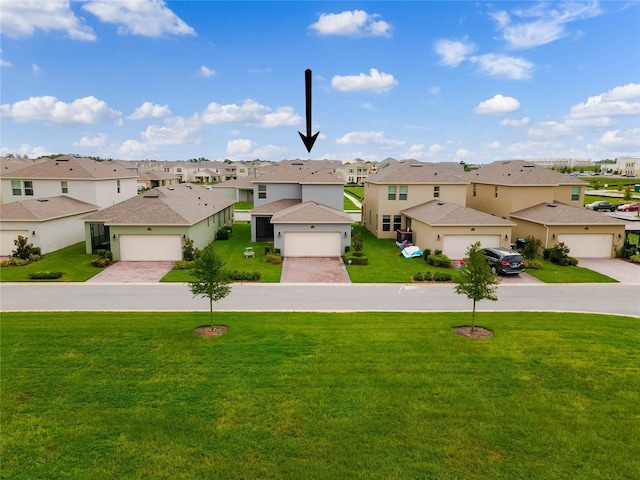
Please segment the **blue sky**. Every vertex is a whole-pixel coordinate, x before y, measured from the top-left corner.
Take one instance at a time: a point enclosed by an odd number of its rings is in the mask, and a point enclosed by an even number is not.
[[[74,153],[105,158],[175,160],[203,157],[213,160],[349,159],[380,160],[387,158],[482,163],[511,158],[588,158],[596,160],[640,154],[640,2],[492,2],[426,1],[323,2],[110,0],[106,1],[0,0],[1,152],[34,157],[55,153]],[[307,152],[297,132],[305,130],[304,69],[313,71],[313,132],[321,131],[311,153]]]

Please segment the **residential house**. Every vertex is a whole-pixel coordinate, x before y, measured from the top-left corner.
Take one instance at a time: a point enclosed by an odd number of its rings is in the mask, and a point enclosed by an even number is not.
[[[302,256],[306,257],[341,256],[351,241],[351,217],[344,213],[344,182],[334,174],[324,171],[321,163],[314,161],[295,161],[275,165],[253,181],[254,208],[251,212],[251,241],[273,241],[275,249],[279,249],[284,256]]]
[[[221,227],[233,225],[233,201],[225,196],[204,188],[187,184],[179,184],[170,186],[157,187],[133,198],[84,217],[86,248],[87,254],[102,249],[112,250],[114,260],[127,261],[173,261],[182,259],[182,247],[187,238],[193,240],[194,246],[201,249],[214,240],[217,232]]]
[[[207,187],[213,189],[217,192],[226,196],[237,202],[254,202],[253,191],[254,187],[252,178],[247,177],[243,177],[233,180],[226,181]]]
[[[572,257],[611,257],[615,255],[615,250],[622,245],[624,238],[624,223],[613,219],[603,218],[606,214],[583,209],[586,182],[572,176],[559,173],[523,160],[493,162],[478,169],[464,174],[469,183],[467,195],[467,206],[517,223],[512,232],[515,238],[524,238],[528,235],[532,235],[541,240],[545,248],[552,247],[562,241],[570,248]]]
[[[0,256],[9,256],[15,249],[15,240],[20,236],[28,238],[29,243],[40,248],[42,253],[45,254],[84,241],[83,225],[80,219],[87,214],[98,210],[97,206],[63,195],[55,197],[20,200],[0,205]]]
[[[466,192],[468,181],[461,177],[463,170],[460,165],[429,163],[408,160],[390,164],[364,180],[364,197],[362,201],[362,225],[377,238],[397,238],[397,230],[405,230],[410,226],[402,212],[419,205],[435,200],[465,206]]]
[[[137,175],[114,162],[108,161],[96,161],[88,158],[69,156],[62,156],[55,159],[49,159],[4,173],[0,181],[2,185],[2,202],[5,203],[27,199],[49,198],[61,195],[65,195],[102,208],[116,204],[137,195]]]
[[[138,178],[138,190],[156,188],[154,187],[173,185],[179,182],[177,178],[174,174],[164,172],[164,171],[153,170],[147,172],[139,173]]]

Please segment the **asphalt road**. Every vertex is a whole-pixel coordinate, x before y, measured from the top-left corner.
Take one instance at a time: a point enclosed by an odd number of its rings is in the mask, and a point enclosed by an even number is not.
[[[455,294],[452,285],[356,284],[234,284],[231,294],[214,305],[215,311],[470,311],[473,303],[464,296]],[[194,298],[185,284],[157,283],[150,284],[32,283],[5,283],[0,286],[0,311],[209,311],[208,300],[198,297]],[[498,302],[480,301],[476,309],[483,311],[555,311],[609,313],[640,317],[640,286],[636,284],[514,284],[498,286]]]

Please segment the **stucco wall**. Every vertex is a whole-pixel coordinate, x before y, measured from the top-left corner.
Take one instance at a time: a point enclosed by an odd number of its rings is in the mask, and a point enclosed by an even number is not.
[[[423,250],[427,248],[434,250],[443,248],[443,240],[446,235],[500,235],[500,247],[510,248],[511,243],[511,227],[509,226],[464,227],[448,226],[431,226],[412,219],[413,244],[418,246]],[[475,227],[475,232],[470,229]]]
[[[260,183],[256,183],[254,186],[254,208],[283,199],[302,199],[302,190],[301,185],[297,184],[287,183],[280,184],[274,183],[266,183],[261,185],[266,185],[266,199],[260,199],[258,191]]]
[[[311,201],[328,206],[341,211],[344,209],[344,185],[314,185],[304,184],[302,187],[302,202]]]
[[[344,253],[346,246],[350,246],[351,242],[351,224],[315,224],[313,230],[309,224],[274,224],[274,249],[279,249],[286,255],[284,251],[284,238],[286,232],[340,232],[341,244],[341,253]]]
[[[86,213],[42,222],[1,222],[0,229],[5,230],[29,230],[29,242],[36,247],[40,247],[43,254],[49,253],[84,241],[85,239],[83,223],[81,219]],[[31,232],[36,232],[33,236]]]

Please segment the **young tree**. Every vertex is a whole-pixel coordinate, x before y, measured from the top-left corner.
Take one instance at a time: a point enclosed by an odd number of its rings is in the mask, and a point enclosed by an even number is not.
[[[467,249],[467,258],[465,258],[466,268],[462,269],[458,278],[453,281],[456,283],[455,290],[456,294],[463,294],[473,300],[473,304],[471,330],[473,333],[475,326],[475,320],[476,302],[485,299],[493,301],[497,300],[496,290],[499,280],[496,274],[492,272],[489,264],[484,255],[479,242],[476,242]]]
[[[224,266],[224,261],[215,252],[211,244],[204,249],[196,260],[193,268],[190,273],[194,279],[188,282],[191,293],[195,296],[201,296],[209,299],[210,311],[210,320],[212,331],[214,327],[213,318],[213,303],[227,296],[231,291],[229,275]]]

